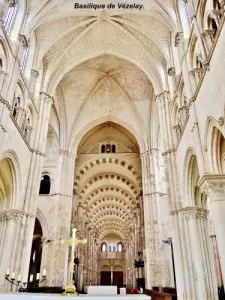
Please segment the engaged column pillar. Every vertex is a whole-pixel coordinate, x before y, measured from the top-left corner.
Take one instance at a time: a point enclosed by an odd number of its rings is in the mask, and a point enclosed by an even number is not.
[[[223,282],[225,282],[225,225],[225,176],[215,175],[217,176],[207,176],[203,181],[202,185],[202,189],[208,196],[210,215],[214,225],[218,247],[219,254],[221,267],[222,270]]]

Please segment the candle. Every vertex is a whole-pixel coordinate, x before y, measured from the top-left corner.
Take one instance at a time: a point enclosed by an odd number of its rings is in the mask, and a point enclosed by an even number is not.
[[[36,280],[39,280],[40,278],[40,273],[37,273],[36,276]]]
[[[33,275],[31,273],[30,278],[30,282],[33,282]]]
[[[21,274],[19,274],[18,277],[17,281],[20,282],[21,280]]]
[[[64,244],[64,239],[61,239],[60,242],[62,244]]]
[[[46,269],[43,269],[43,276],[46,276]]]
[[[6,275],[9,275],[10,272],[9,267],[6,272]]]
[[[12,272],[11,279],[14,279],[15,277],[15,272]]]

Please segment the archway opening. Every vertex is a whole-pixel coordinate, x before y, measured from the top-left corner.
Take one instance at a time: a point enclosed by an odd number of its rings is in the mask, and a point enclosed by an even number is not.
[[[84,273],[84,286],[92,284],[111,285],[115,284],[119,287],[125,286],[133,288],[134,278],[127,274],[129,268],[133,268],[133,264],[136,257],[135,249],[139,247],[138,251],[143,251],[143,246],[137,233],[140,230],[138,220],[143,213],[141,204],[142,198],[140,197],[142,184],[141,173],[141,167],[139,147],[135,138],[127,129],[113,122],[109,121],[97,126],[91,129],[81,140],[77,150],[75,177],[75,190],[74,188],[76,202],[74,206],[73,222],[81,237],[86,237],[88,240],[88,245],[87,252],[81,246],[77,253],[88,253],[88,249],[92,249],[93,257],[84,257],[84,261],[88,265],[94,265],[96,269],[88,270]],[[105,270],[105,266],[111,266],[109,270]],[[96,246],[95,248],[92,241],[96,241]]]
[[[33,239],[31,251],[30,262],[28,279],[29,287],[37,287],[38,285],[38,281],[40,277],[41,264],[43,245],[43,240],[42,242],[43,234],[42,227],[38,219],[36,217],[33,235]]]

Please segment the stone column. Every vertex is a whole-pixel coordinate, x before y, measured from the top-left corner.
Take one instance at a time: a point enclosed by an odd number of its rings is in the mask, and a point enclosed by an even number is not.
[[[59,195],[58,200],[57,222],[56,235],[56,239],[59,240],[59,238],[67,239],[71,237],[71,227],[73,227],[72,219],[73,211],[73,188],[74,180],[75,158],[75,154],[62,149],[60,149],[59,154],[59,162],[58,191]],[[54,265],[54,256],[53,258],[51,266],[53,277],[52,276],[53,281],[61,282],[62,286],[67,284],[67,276],[64,275],[68,273],[68,263],[64,263],[65,261],[68,262],[68,253],[69,255],[68,247],[61,247],[58,253],[59,249],[55,248],[55,257],[59,256],[61,262],[58,266],[58,271],[55,270]]]
[[[159,160],[159,153],[158,149],[152,149],[142,154],[141,158],[142,162],[142,169],[143,191],[144,218],[145,234],[145,251],[144,255],[145,261],[145,270],[146,288],[150,288],[153,286],[157,285],[164,275],[163,268],[162,254],[162,250],[160,247],[159,235],[160,233],[159,225],[160,227],[160,218],[159,205],[157,205],[158,198],[158,194],[160,191],[160,187],[157,186],[158,177],[160,174],[158,158]]]
[[[18,238],[19,237],[20,229],[21,222],[23,217],[23,213],[19,211],[13,210],[8,210],[0,212],[0,229],[1,233],[0,248],[0,290],[7,286],[5,279],[6,270],[9,268],[10,270],[10,276],[12,272],[16,272],[16,277],[21,270],[21,261],[19,266],[18,263],[18,258],[17,254],[19,250],[19,244],[20,242]]]
[[[213,260],[213,255],[211,247],[210,248],[209,232],[207,216],[207,211],[194,207],[190,208],[186,208],[182,213],[187,223],[188,233],[191,249],[192,258],[190,267],[192,268],[193,275],[193,279],[195,282],[196,296],[191,299],[197,299],[201,298],[206,299],[218,299],[217,288],[215,277],[215,270]]]
[[[212,250],[210,246],[208,222],[207,217],[207,211],[197,207],[185,207],[171,213],[178,219],[179,224],[180,240],[181,248],[182,268],[179,270],[185,279],[184,283],[184,289],[181,295],[181,299],[190,300],[188,299],[197,300],[201,299],[211,300],[218,299],[216,280],[215,270]],[[179,283],[180,272],[176,277],[178,285]]]
[[[153,271],[151,267],[151,261],[152,257],[151,254],[151,250],[153,247],[152,242],[153,234],[152,229],[153,231],[152,225],[153,221],[152,202],[153,202],[152,197],[150,186],[152,183],[150,176],[150,167],[149,154],[150,153],[146,152],[141,154],[142,172],[143,194],[144,216],[145,238],[145,249],[144,253],[145,263],[145,283],[146,289],[151,289],[151,288],[153,284]],[[129,271],[129,275],[130,277],[130,273]]]
[[[156,97],[158,108],[161,136],[163,142],[162,149],[166,175],[167,182],[167,186],[168,208],[171,211],[175,210],[179,207],[180,201],[180,194],[178,177],[177,170],[176,153],[172,133],[171,118],[170,109],[170,97],[169,93],[165,91]],[[183,300],[187,300],[191,299],[186,295],[190,289],[188,275],[184,270],[185,266],[183,253],[184,247],[182,242],[184,238],[182,227],[183,226],[179,216],[174,214],[173,215],[172,238],[174,250],[174,255],[176,274],[179,274],[176,279],[176,282],[178,298]],[[188,89],[188,90],[190,94],[190,89]],[[186,64],[183,66],[186,67]]]
[[[208,198],[211,217],[214,225],[219,254],[223,278],[223,282],[225,282],[225,241],[224,237],[225,227],[225,176],[220,175],[210,176],[210,175],[204,177],[200,185],[201,190],[208,195]]]
[[[46,142],[47,138],[48,127],[50,115],[51,105],[54,99],[45,93],[41,93],[40,98],[40,105],[37,125],[35,134],[36,140],[35,138],[34,148],[32,154],[28,179],[25,198],[24,201],[24,211],[31,214],[36,215],[37,207],[39,185],[37,184],[40,180],[41,172],[42,168]],[[33,217],[28,217],[25,223],[26,229],[24,233],[24,246],[23,253],[21,261],[23,262],[22,271],[22,277],[27,277],[28,272],[29,268],[31,248],[32,244],[33,237],[33,233],[35,218]]]

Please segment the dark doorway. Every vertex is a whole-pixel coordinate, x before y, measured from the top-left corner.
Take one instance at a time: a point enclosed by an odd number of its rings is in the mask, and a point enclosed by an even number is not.
[[[123,287],[123,272],[121,271],[114,271],[113,274],[113,285],[115,285],[120,288],[121,287]]]
[[[107,286],[111,285],[111,272],[109,271],[101,271],[101,281],[100,279],[101,285],[105,286],[103,285]]]
[[[41,225],[37,218],[35,224],[33,236],[33,240],[31,252],[30,263],[29,271],[28,282],[30,281],[30,276],[33,275],[33,280],[29,285],[29,286],[33,286],[38,273],[40,273],[41,264],[42,250],[42,237],[43,235]]]

